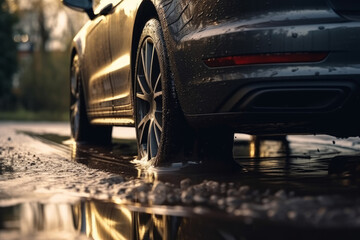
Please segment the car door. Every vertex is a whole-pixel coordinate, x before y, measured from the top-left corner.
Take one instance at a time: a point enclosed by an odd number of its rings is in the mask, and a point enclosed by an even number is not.
[[[86,78],[87,84],[86,88],[87,92],[88,113],[90,116],[107,115],[111,114],[113,105],[112,102],[113,93],[110,78],[108,71],[109,66],[111,63],[111,55],[109,47],[109,15],[100,15],[91,22],[86,38],[86,46],[84,56],[84,60],[86,68]],[[103,6],[103,2],[102,0],[95,12],[99,12]]]
[[[114,67],[110,75],[114,93],[114,115],[122,117],[132,117],[132,98],[131,91],[132,87],[131,72],[131,57],[132,36],[136,10],[142,0],[113,0],[114,7],[114,11],[110,20],[109,27],[110,50],[112,54],[112,58]]]

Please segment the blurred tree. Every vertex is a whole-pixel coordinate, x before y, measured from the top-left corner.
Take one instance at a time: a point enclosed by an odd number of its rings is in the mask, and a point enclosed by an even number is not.
[[[68,52],[55,51],[49,52],[44,52],[38,51],[33,53],[32,59],[25,67],[21,80],[19,88],[20,96],[20,102],[23,107],[28,110],[35,111],[63,112],[68,110],[69,102],[69,79],[68,81],[69,73],[70,58]]]
[[[64,7],[60,0],[7,0],[12,9],[18,13],[20,20],[16,27],[16,32],[28,34],[30,40],[34,45],[34,51],[41,51],[67,50],[68,44],[74,35],[87,20],[86,14],[74,11]]]
[[[16,36],[19,36],[19,45],[31,44],[32,48],[23,55],[19,62],[18,83],[15,90],[17,104],[22,108],[28,111],[47,111],[55,114],[68,111],[69,99],[69,75],[70,55],[69,46],[74,35],[85,22],[87,19],[85,14],[78,13],[64,8],[60,0],[7,0],[12,11],[17,13],[19,17],[19,22],[15,27]],[[25,42],[22,41],[22,36],[25,36]]]
[[[50,30],[52,30],[48,28],[46,24],[46,20],[45,13],[44,4],[43,0],[36,0],[38,1],[34,1],[34,5],[37,12],[38,19],[37,17],[37,19],[39,28],[40,44],[40,50],[44,53],[46,49],[46,45],[50,38]]]
[[[0,0],[0,63],[0,109],[6,109],[10,108],[10,103],[12,96],[11,92],[12,86],[12,75],[16,72],[17,68],[17,53],[16,44],[13,40],[13,27],[16,22],[16,16],[10,12],[9,6],[5,0]]]

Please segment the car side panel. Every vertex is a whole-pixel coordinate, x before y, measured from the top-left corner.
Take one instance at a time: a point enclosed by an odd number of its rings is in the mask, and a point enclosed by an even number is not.
[[[113,101],[114,107],[114,111],[113,115],[117,117],[132,117],[132,96],[131,92],[132,88],[131,69],[131,53],[133,33],[133,29],[136,15],[136,11],[142,0],[122,0],[113,10],[110,20],[109,30],[110,48],[112,60],[112,65],[110,75],[114,93]]]
[[[105,16],[101,16],[91,21],[91,26],[88,30],[86,36],[86,47],[83,52],[82,66],[84,86],[84,91],[86,92],[87,100],[87,109],[89,115],[99,114],[99,110],[103,111],[108,108],[110,111],[112,106],[111,99],[113,95],[112,88],[109,76],[104,70],[109,63],[111,62],[110,55],[108,32],[108,25],[109,19]]]

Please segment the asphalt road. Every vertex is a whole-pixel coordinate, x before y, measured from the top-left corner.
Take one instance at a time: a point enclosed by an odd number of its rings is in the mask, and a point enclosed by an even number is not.
[[[109,146],[93,146],[75,143],[69,137],[69,125],[62,123],[21,123],[1,122],[0,127],[0,239],[264,239],[359,239],[360,233],[360,138],[339,139],[329,136],[286,136],[262,138],[236,134],[234,144],[235,163],[230,165],[220,161],[213,163],[174,163],[170,168],[154,168],[136,159],[136,147],[134,130],[130,128],[116,128],[113,135],[113,144]]]

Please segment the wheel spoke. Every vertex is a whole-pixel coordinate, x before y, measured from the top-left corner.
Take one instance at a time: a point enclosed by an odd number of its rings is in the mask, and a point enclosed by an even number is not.
[[[157,91],[159,92],[154,93],[154,98],[156,98],[160,96],[162,96],[162,91]]]
[[[150,80],[149,78],[151,85],[151,87],[153,87],[152,82],[153,84],[152,76],[153,68],[153,64],[155,49],[153,45],[152,46],[151,52],[150,67],[150,71],[149,76]],[[154,92],[156,88],[153,88]]]
[[[72,96],[75,96],[76,94],[76,83],[75,80],[76,82],[75,78],[74,80],[75,76],[72,76],[71,79],[71,92]]]
[[[148,144],[150,149],[150,158],[155,157],[157,153],[158,149],[158,140],[156,134],[155,124],[154,121],[152,121],[150,122],[149,135],[149,140]],[[160,139],[159,140],[160,142]]]
[[[139,122],[138,127],[139,128],[145,123],[149,120],[149,118],[147,114],[145,117],[144,115],[144,118]]]
[[[78,108],[77,110],[78,102],[79,101],[75,101],[71,106],[70,108],[72,112],[77,112]]]
[[[141,54],[142,68],[143,72],[146,78],[146,67],[145,69],[146,66],[145,62],[145,58],[144,54],[145,56],[144,48],[145,48],[144,46],[141,50]]]
[[[152,89],[151,80],[151,74],[150,76],[151,68],[151,52],[152,50],[149,42],[148,41],[147,39],[145,43],[145,49],[146,47],[145,51],[146,55],[145,53],[145,58],[146,68],[147,78],[150,89]]]
[[[70,116],[71,126],[72,134],[74,134],[77,130],[79,127],[79,117],[80,119],[79,112],[79,100],[75,101],[70,107]]]
[[[145,61],[146,67],[145,65],[146,73],[146,74],[148,85],[151,93],[153,91],[151,79],[151,70],[152,72],[151,66],[152,68],[151,64],[152,60],[151,61],[152,53],[152,48],[149,42],[147,41],[146,40],[145,47]]]
[[[144,54],[146,54],[146,49],[145,50],[143,49],[147,47],[146,46],[146,43],[144,47],[144,48],[143,47],[141,51],[142,63],[142,69],[144,73],[145,78],[147,85],[147,87],[148,85],[151,92],[151,87],[150,89],[151,84],[150,84],[148,75],[146,61],[146,56],[148,56]]]
[[[70,119],[73,123],[74,121],[76,116],[76,112],[72,111],[71,114]]]
[[[156,128],[157,125],[156,120],[155,118],[153,129],[154,129],[154,131],[157,145],[157,149],[160,145],[161,132],[160,130],[160,135]]]
[[[151,148],[151,128],[150,130],[151,126],[151,124],[150,122],[147,138],[147,150],[148,158],[150,159],[152,157]]]
[[[149,102],[149,100],[147,96],[147,95],[139,93],[136,93],[136,97],[142,100]]]
[[[146,90],[150,88],[148,87],[147,84],[146,80],[144,81],[141,79],[139,75],[137,77],[137,82],[140,88],[141,92],[145,94],[145,93],[149,92]],[[143,85],[146,84],[145,86]],[[146,87],[147,89],[144,88]]]
[[[156,118],[155,119],[154,121],[156,126],[159,130],[160,132],[164,131],[162,129],[162,127]]]
[[[144,132],[145,134],[147,120],[145,120],[143,125],[143,127],[139,127],[138,125],[138,129],[141,131],[140,134],[139,142],[142,143],[143,142]]]
[[[78,91],[77,90],[78,77],[79,67],[78,59],[77,54],[73,59],[72,67],[71,68],[71,90],[72,96],[75,96]]]
[[[161,84],[161,73],[159,73],[158,77],[155,84],[154,91],[155,93],[156,91],[156,90],[159,84]]]

